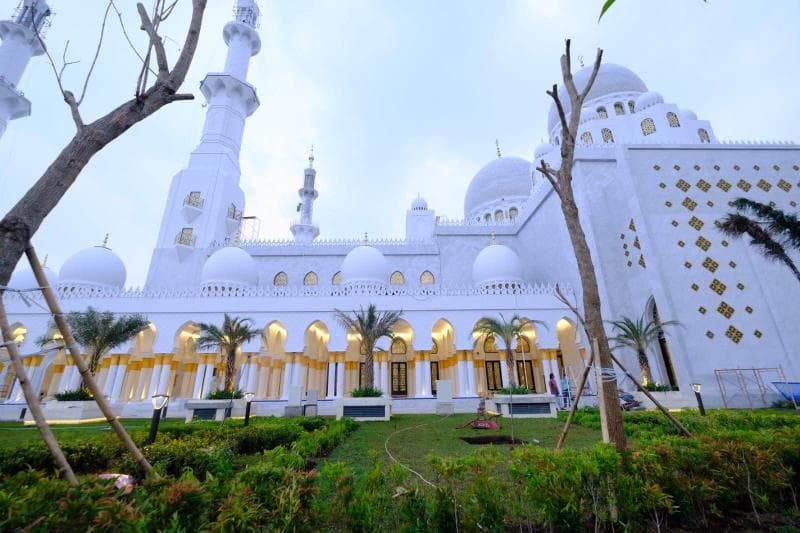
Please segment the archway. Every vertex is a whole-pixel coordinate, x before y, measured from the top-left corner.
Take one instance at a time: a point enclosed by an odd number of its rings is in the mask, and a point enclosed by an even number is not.
[[[302,361],[297,362],[292,374],[290,382],[295,386],[301,386],[306,393],[312,390],[317,391],[318,397],[326,396],[328,388],[328,377],[330,372],[328,345],[330,338],[330,331],[327,325],[320,320],[315,320],[306,329],[304,336],[304,351]]]
[[[287,365],[287,355],[285,349],[287,337],[287,331],[284,325],[278,321],[273,321],[262,330],[262,341],[261,352],[263,360],[259,374],[258,384],[255,391],[257,397],[280,398],[283,392],[284,375]]]
[[[443,318],[439,318],[434,324],[431,330],[431,347],[429,353],[421,352],[418,361],[421,366],[419,371],[414,373],[418,383],[417,396],[427,397],[438,395],[437,384],[438,380],[450,379],[453,384],[453,391],[455,395],[457,373],[454,369],[457,357],[455,342],[455,330],[451,322]]]

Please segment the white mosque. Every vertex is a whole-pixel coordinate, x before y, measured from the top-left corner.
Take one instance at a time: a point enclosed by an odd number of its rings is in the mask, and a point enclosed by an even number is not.
[[[473,411],[479,399],[509,383],[508,373],[494,340],[473,336],[473,327],[482,316],[518,315],[537,321],[515,347],[518,380],[545,394],[548,374],[560,375],[570,388],[584,367],[588,348],[571,312],[555,295],[556,284],[580,303],[578,271],[557,196],[535,167],[543,159],[557,168],[561,130],[554,108],[548,118],[549,142],[536,147],[529,159],[498,154],[469,181],[462,220],[444,220],[422,196],[415,199],[406,214],[406,235],[394,240],[322,239],[312,211],[317,194],[313,153],[299,185],[299,218],[291,225],[292,241],[247,239],[242,232],[246,199],[240,186],[240,155],[246,119],[260,107],[255,87],[246,81],[249,62],[261,49],[255,0],[238,0],[235,19],[223,26],[228,55],[222,72],[209,73],[199,86],[208,103],[202,136],[186,167],[174,175],[144,289],[127,288],[125,262],[105,244],[80,250],[49,276],[66,311],[95,309],[144,313],[152,324],[130,344],[103,357],[98,383],[125,417],[149,413],[152,394],[169,394],[171,408],[179,411],[186,400],[205,397],[218,383],[223,366],[219,354],[195,349],[199,322],[221,322],[224,312],[252,319],[264,334],[240,350],[237,380],[241,389],[255,393],[260,413],[281,413],[291,386],[318,393],[322,413],[360,383],[363,361],[358,338],[340,329],[333,312],[375,304],[380,308],[404,310],[394,341],[383,340],[375,364],[376,382],[393,403],[393,412],[434,412],[437,379],[451,379],[458,409]],[[631,69],[604,63],[582,112],[573,184],[596,267],[606,319],[648,315],[682,322],[648,352],[655,381],[674,387],[676,401],[693,399],[691,383],[703,383],[707,402],[720,403],[722,386],[719,369],[762,369],[734,374],[737,380],[764,380],[763,369],[781,369],[788,380],[800,380],[799,286],[785,267],[768,262],[744,242],[728,240],[714,227],[733,199],[744,196],[794,212],[800,195],[800,151],[794,143],[719,142],[710,123],[653,92]],[[75,365],[63,352],[40,353],[35,340],[48,332],[49,317],[35,293],[5,294],[16,338],[35,388],[46,400],[81,383]],[[0,24],[0,129],[31,106],[14,87],[29,58],[41,51],[22,18]],[[4,417],[18,417],[24,401],[6,356],[0,360],[0,407]],[[15,290],[36,287],[32,274],[21,266],[10,283]],[[620,351],[620,358],[633,370],[638,369],[635,353]],[[574,75],[579,88],[589,74],[585,68]],[[30,4],[47,5],[43,0],[25,0],[23,10]]]

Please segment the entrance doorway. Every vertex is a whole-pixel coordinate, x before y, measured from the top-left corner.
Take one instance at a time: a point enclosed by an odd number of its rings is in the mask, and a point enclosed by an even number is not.
[[[439,379],[439,368],[438,361],[430,361],[431,379],[431,390],[433,395],[436,396],[437,392],[437,382]]]
[[[518,385],[521,387],[525,387],[533,391],[536,389],[533,374],[533,368],[532,361],[527,360],[525,361],[516,361],[518,380]]]
[[[485,364],[487,385],[487,389],[491,391],[495,391],[499,390],[503,387],[501,367],[501,361],[486,361]]]
[[[391,392],[392,396],[407,396],[408,392],[407,389],[407,362],[391,362],[391,375],[392,379],[391,384],[392,391]]]

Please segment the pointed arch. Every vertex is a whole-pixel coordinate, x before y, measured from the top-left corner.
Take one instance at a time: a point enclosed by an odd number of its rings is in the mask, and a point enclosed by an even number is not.
[[[602,119],[606,119],[608,118],[608,114],[607,110],[605,106],[599,106],[596,110],[599,118]]]
[[[640,126],[641,124],[641,129],[644,136],[650,135],[656,132],[656,128],[655,123],[653,119],[648,117],[642,120]]]
[[[341,285],[342,281],[342,275],[341,271],[337,271],[333,276],[331,281],[332,285]]]
[[[313,286],[318,284],[318,277],[316,273],[312,271],[309,271],[304,277],[303,281],[303,285],[308,286]]]
[[[668,112],[666,115],[668,122],[669,126],[674,128],[675,127],[680,127],[680,122],[678,116],[673,112]]]
[[[273,286],[284,286],[288,285],[289,280],[288,276],[285,272],[281,271],[276,274],[273,279]]]
[[[405,278],[402,272],[398,271],[396,271],[391,274],[390,280],[390,284],[395,285],[405,285]]]
[[[614,105],[614,110],[616,115],[624,115],[625,113],[624,105],[620,102],[615,102]]]
[[[420,284],[423,285],[431,285],[435,284],[435,278],[433,274],[429,271],[427,270],[420,275]]]

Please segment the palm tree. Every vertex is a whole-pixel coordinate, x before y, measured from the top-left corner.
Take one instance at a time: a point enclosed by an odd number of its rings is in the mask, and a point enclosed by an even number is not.
[[[724,234],[736,238],[746,235],[750,237],[750,244],[756,248],[767,259],[783,262],[800,282],[800,271],[786,251],[786,247],[800,249],[800,222],[796,215],[788,214],[780,210],[758,202],[744,198],[738,198],[731,203],[736,211],[728,214],[717,222],[717,226]]]
[[[262,330],[254,328],[252,320],[248,318],[231,317],[228,313],[225,313],[222,328],[214,324],[199,323],[200,335],[197,344],[200,349],[215,347],[219,349],[226,358],[224,390],[229,392],[233,390],[233,382],[237,352],[241,345],[261,334]]]
[[[642,377],[642,384],[646,385],[653,380],[646,351],[652,343],[658,340],[660,332],[663,331],[664,326],[680,326],[680,322],[674,320],[666,321],[657,321],[645,312],[641,317],[634,319],[624,316],[618,320],[610,322],[619,334],[609,339],[615,342],[614,348],[625,347],[635,350],[637,354]]]
[[[361,308],[348,313],[335,309],[335,315],[337,320],[346,331],[352,331],[360,336],[361,350],[365,355],[365,382],[362,388],[375,388],[373,366],[375,346],[378,340],[384,337],[394,340],[393,329],[402,317],[403,311],[377,311],[375,304],[369,304],[367,309]]]
[[[529,320],[515,315],[507,322],[501,313],[499,319],[488,317],[483,317],[478,321],[473,329],[473,333],[479,334],[483,336],[493,336],[502,340],[505,347],[507,369],[509,377],[509,388],[513,389],[517,387],[514,365],[514,357],[512,347],[513,341],[519,339],[523,334],[524,328],[535,323],[544,325],[541,322]]]
[[[115,348],[128,342],[140,332],[149,326],[149,322],[145,316],[140,314],[116,315],[109,311],[99,311],[91,306],[82,312],[71,312],[67,314],[67,322],[77,343],[87,350],[90,356],[89,369],[92,376],[96,375],[101,358]],[[57,341],[47,335],[37,340],[39,344],[43,346]]]

